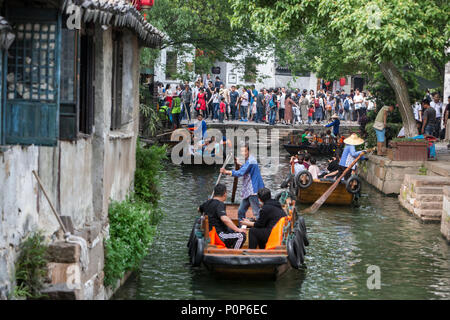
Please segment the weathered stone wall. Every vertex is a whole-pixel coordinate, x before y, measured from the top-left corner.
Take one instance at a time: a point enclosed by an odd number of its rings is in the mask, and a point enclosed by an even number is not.
[[[90,178],[92,164],[90,160],[91,148],[89,141],[83,139],[73,143],[62,142],[56,147],[16,146],[5,147],[0,154],[0,180],[2,184],[2,190],[0,194],[0,210],[1,214],[0,233],[0,269],[7,272],[0,272],[0,291],[9,292],[14,273],[14,263],[17,253],[17,249],[22,240],[32,231],[40,230],[50,240],[50,236],[59,229],[59,225],[43,193],[39,188],[32,171],[36,170],[55,208],[63,215],[72,217],[75,229],[82,228],[85,223],[93,221],[92,196],[92,190]]]
[[[368,156],[369,160],[360,162],[360,167],[359,174],[369,183],[385,194],[399,194],[401,185],[406,174],[419,174],[419,169],[424,163],[413,161],[392,161],[385,157],[371,155]]]
[[[445,186],[443,189],[443,208],[442,213],[441,228],[441,232],[444,237],[450,244],[450,186]]]
[[[107,214],[110,200],[123,200],[132,188],[135,168],[135,152],[139,117],[139,45],[136,37],[128,32],[124,32],[124,74],[123,84],[124,112],[129,114],[128,120],[119,131],[110,132],[111,118],[112,35],[111,27],[104,31],[100,26],[95,29],[96,56],[95,67],[95,107],[94,132],[90,137],[78,139],[74,142],[60,141],[57,147],[13,146],[5,146],[0,149],[0,179],[1,183],[0,202],[0,299],[6,298],[12,289],[14,280],[14,265],[19,244],[31,231],[42,230],[49,243],[55,240],[54,234],[60,228],[52,212],[32,173],[32,169],[37,171],[56,209],[62,215],[71,217],[76,235],[82,236],[88,242],[89,267],[81,272],[81,286],[79,291],[70,290],[65,283],[69,274],[66,268],[80,265],[79,256],[75,255],[67,261],[56,255],[50,265],[51,272],[49,276],[52,285],[48,290],[49,295],[56,298],[60,297],[79,299],[103,299],[109,297],[103,286],[103,278],[104,254],[103,241],[108,235],[108,225]],[[60,246],[64,247],[64,243],[52,243],[56,247]]]

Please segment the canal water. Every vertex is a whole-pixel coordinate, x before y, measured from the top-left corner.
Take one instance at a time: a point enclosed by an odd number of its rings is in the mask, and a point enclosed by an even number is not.
[[[442,237],[437,224],[423,224],[400,207],[396,198],[384,196],[371,186],[364,183],[359,207],[322,207],[316,214],[304,214],[310,245],[307,249],[306,268],[301,270],[293,269],[277,280],[231,279],[219,279],[203,268],[194,268],[189,265],[186,245],[199,204],[208,199],[218,175],[218,167],[167,166],[161,176],[162,194],[161,205],[165,214],[158,228],[158,232],[140,271],[131,277],[115,295],[114,299],[400,299],[450,299],[450,247]],[[280,168],[277,174],[269,173],[263,176],[266,186],[277,191],[288,170],[288,154],[281,153]],[[369,289],[367,283],[371,274],[367,270],[372,266],[380,269],[381,289]],[[227,176],[221,179],[231,189],[232,179]]]

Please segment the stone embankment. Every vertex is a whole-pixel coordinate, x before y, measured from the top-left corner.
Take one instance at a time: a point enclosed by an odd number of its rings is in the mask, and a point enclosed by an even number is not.
[[[400,193],[398,197],[401,205],[410,212],[425,222],[441,222],[443,214],[443,210],[444,186],[450,186],[450,180],[446,177],[435,176],[413,175],[406,174],[400,189]]]

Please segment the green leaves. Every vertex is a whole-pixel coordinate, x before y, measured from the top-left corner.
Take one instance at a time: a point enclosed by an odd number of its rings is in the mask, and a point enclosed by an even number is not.
[[[193,48],[205,51],[207,55],[195,58],[195,73],[209,73],[215,61],[225,61],[241,63],[237,58],[244,48],[252,48],[257,52],[264,51],[266,47],[261,35],[251,29],[248,21],[239,19],[232,26],[233,9],[230,0],[157,0],[152,8],[147,13],[149,22],[156,26],[167,35],[163,47],[170,47],[177,51],[179,55],[192,52]]]
[[[148,253],[148,249],[151,243],[156,230],[156,225],[162,217],[162,211],[155,205],[148,204],[131,197],[122,202],[111,202],[109,210],[110,236],[105,242],[105,265],[104,269],[105,275],[105,285],[110,286],[114,286],[117,280],[123,277],[125,272],[138,269],[142,260]]]
[[[398,65],[403,65],[407,62],[417,65],[429,61],[431,57],[444,65],[450,57],[444,53],[444,47],[449,45],[450,33],[450,6],[448,1],[426,0],[422,1],[412,0],[343,0],[336,1],[324,0],[282,0],[274,2],[251,0],[231,0],[234,10],[233,21],[250,21],[254,30],[263,33],[267,36],[276,36],[280,41],[289,42],[301,38],[315,37],[322,40],[316,43],[321,47],[313,50],[316,55],[319,51],[320,60],[324,63],[310,66],[320,68],[316,71],[330,78],[336,73],[329,74],[326,65],[337,66],[341,60],[355,66],[353,72],[365,71],[358,68],[362,65],[392,61]],[[334,54],[327,54],[330,50]]]
[[[105,285],[114,286],[118,279],[122,278],[127,271],[136,270],[139,266],[142,260],[148,253],[148,249],[155,234],[156,226],[164,215],[158,205],[160,197],[158,178],[159,173],[162,168],[162,162],[166,157],[166,147],[154,146],[147,148],[142,147],[138,140],[136,152],[135,193],[122,202],[111,202],[109,209],[109,224],[110,222],[109,238],[105,242]]]
[[[137,198],[147,203],[150,203],[156,205],[160,196],[158,179],[158,175],[162,167],[162,162],[166,157],[166,147],[162,146],[157,146],[155,145],[149,148],[144,148],[138,141],[136,151],[136,166],[134,190]]]
[[[38,298],[42,297],[40,292],[43,286],[43,282],[47,274],[47,247],[44,242],[44,238],[40,232],[36,232],[27,237],[25,241],[20,246],[20,253],[15,265],[15,271],[16,287],[13,294],[17,297],[28,298]]]

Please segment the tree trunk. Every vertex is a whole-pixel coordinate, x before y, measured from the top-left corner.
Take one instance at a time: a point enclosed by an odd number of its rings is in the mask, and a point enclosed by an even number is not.
[[[402,76],[393,62],[389,61],[380,64],[380,68],[384,76],[394,91],[396,96],[396,99],[399,109],[401,115],[406,137],[412,137],[418,134],[417,127],[412,108],[411,107],[408,90],[407,86]]]

